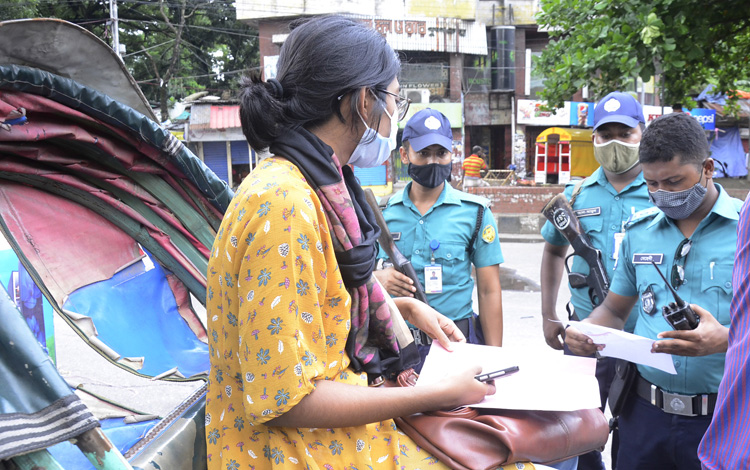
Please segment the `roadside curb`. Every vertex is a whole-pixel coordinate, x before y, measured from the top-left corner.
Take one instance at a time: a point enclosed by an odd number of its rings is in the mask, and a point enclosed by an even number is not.
[[[528,234],[506,233],[498,233],[498,240],[502,243],[539,243],[544,242],[543,237],[539,234]]]

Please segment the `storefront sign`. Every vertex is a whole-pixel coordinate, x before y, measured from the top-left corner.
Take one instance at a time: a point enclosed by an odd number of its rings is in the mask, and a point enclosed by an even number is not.
[[[375,18],[359,20],[363,24],[379,32],[395,50],[409,50],[488,55],[486,27],[482,22],[466,21],[454,18],[434,17],[425,19],[383,18]]]
[[[647,127],[653,120],[662,115],[672,113],[672,108],[667,106],[663,107],[660,106],[644,105],[643,108]]]
[[[594,111],[595,103],[587,102],[571,102],[570,113],[570,119],[569,126],[586,127],[593,127],[594,123]]]
[[[693,117],[700,123],[704,130],[715,130],[716,112],[714,109],[697,108],[689,111],[689,114]]]
[[[546,109],[546,101],[530,100],[518,100],[517,124],[552,127],[553,126],[565,126],[570,125],[571,107],[571,102],[566,102],[563,108],[552,110]]]

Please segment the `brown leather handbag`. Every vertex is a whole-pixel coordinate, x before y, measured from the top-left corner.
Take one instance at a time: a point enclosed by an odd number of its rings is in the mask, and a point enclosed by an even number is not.
[[[395,419],[397,426],[420,446],[452,469],[461,470],[487,470],[514,463],[529,461],[544,464],[554,463],[595,450],[602,450],[607,442],[609,430],[607,419],[599,409],[568,411],[482,410],[462,407],[454,410],[428,413],[420,413]]]

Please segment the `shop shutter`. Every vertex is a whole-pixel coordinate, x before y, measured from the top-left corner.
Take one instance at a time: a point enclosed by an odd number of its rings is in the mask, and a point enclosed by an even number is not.
[[[232,164],[250,164],[250,150],[247,141],[242,140],[240,141],[231,141],[231,154]]]
[[[387,181],[386,170],[386,164],[371,168],[362,168],[354,167],[354,173],[362,186],[385,185]]]
[[[222,141],[218,142],[203,142],[203,155],[205,164],[220,178],[226,182],[228,182],[228,175],[226,147],[226,141]]]

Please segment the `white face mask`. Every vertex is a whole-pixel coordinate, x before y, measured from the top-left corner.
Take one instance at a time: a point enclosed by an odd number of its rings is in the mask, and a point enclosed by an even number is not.
[[[389,114],[383,105],[385,114],[390,118],[391,126],[389,137],[384,137],[367,125],[360,115],[360,118],[365,125],[366,129],[360,141],[350,157],[348,164],[362,168],[370,168],[382,165],[390,156],[392,152],[396,147],[397,121],[393,115]]]

